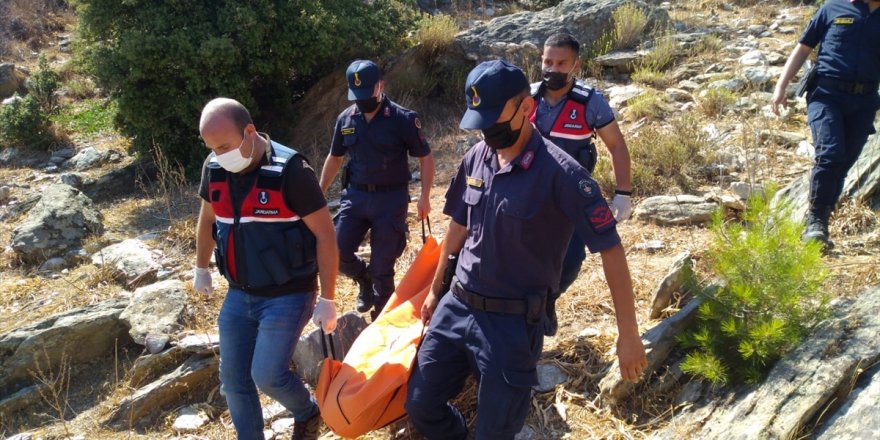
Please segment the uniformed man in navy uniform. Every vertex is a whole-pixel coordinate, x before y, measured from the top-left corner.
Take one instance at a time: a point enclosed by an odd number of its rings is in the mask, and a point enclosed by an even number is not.
[[[303,156],[257,132],[247,109],[237,101],[217,97],[203,108],[199,131],[211,153],[205,161],[199,193],[202,200],[196,235],[197,252],[193,288],[208,295],[213,291],[209,262],[213,250],[218,271],[228,280],[229,288],[218,317],[220,346],[220,380],[239,440],[262,440],[264,423],[257,388],[292,412],[295,420],[293,439],[317,439],[320,423],[319,410],[298,376],[290,371],[289,363],[299,337],[310,316],[329,333],[336,327],[334,295],[338,261],[333,225],[314,171]],[[321,295],[314,311],[318,276],[320,280]]]
[[[815,78],[807,89],[808,117],[816,152],[811,178],[809,213],[803,239],[820,241],[826,247],[830,245],[828,230],[829,218],[838,201],[847,173],[859,156],[869,135],[875,133],[874,122],[880,103],[878,85],[880,71],[880,0],[828,0],[816,13],[790,56],[776,85],[771,105],[774,112],[778,112],[778,106],[786,104],[786,87],[814,48],[819,45]]]
[[[518,67],[497,60],[482,63],[470,72],[466,82],[467,110],[459,126],[465,129],[481,129],[485,140],[472,147],[463,159],[447,193],[444,211],[451,219],[432,288],[421,311],[428,326],[409,380],[406,409],[418,432],[430,439],[464,439],[468,436],[467,422],[448,401],[460,391],[468,374],[473,372],[479,381],[475,439],[512,439],[522,428],[528,411],[531,388],[537,384],[536,363],[542,351],[545,297],[558,289],[563,257],[573,230],[577,230],[591,252],[599,252],[616,311],[619,334],[617,352],[624,379],[636,382],[647,362],[636,322],[631,281],[623,248],[616,230],[616,222],[595,181],[573,158],[540,135],[528,121],[535,104],[525,75]],[[441,292],[448,255],[460,253],[451,292]]]
[[[384,95],[384,82],[379,67],[371,61],[357,59],[347,68],[348,99],[355,102],[338,116],[334,129],[331,147],[324,165],[320,181],[321,189],[326,191],[341,168],[345,154],[349,154],[349,162],[343,171],[341,208],[335,220],[340,257],[340,271],[357,282],[360,288],[356,309],[363,314],[374,307],[373,318],[379,313],[394,289],[394,264],[405,248],[407,229],[406,217],[409,200],[408,182],[412,179],[407,156],[417,157],[420,163],[421,179],[421,191],[417,206],[419,219],[424,219],[430,212],[430,190],[433,182],[434,164],[430,148],[422,131],[422,124],[418,114],[395,103]],[[369,266],[355,253],[369,229],[371,252]]]
[[[542,59],[542,81],[531,85],[532,94],[536,101],[530,120],[542,135],[566,152],[592,174],[597,162],[597,152],[592,140],[597,134],[609,151],[617,186],[610,205],[611,211],[618,222],[628,219],[632,212],[631,198],[632,190],[630,170],[630,158],[627,146],[611,108],[601,93],[575,77],[581,68],[579,53],[580,44],[573,36],[565,33],[558,33],[548,37],[544,44]],[[582,238],[575,232],[572,237],[563,264],[562,273],[558,292],[553,292],[548,299],[547,310],[548,318],[545,322],[545,335],[552,336],[557,330],[555,303],[561,293],[567,290],[577,277],[586,255]]]

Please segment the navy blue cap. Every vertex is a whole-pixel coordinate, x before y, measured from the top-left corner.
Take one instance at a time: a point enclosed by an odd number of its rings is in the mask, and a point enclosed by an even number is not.
[[[348,96],[349,101],[370,98],[373,94],[375,84],[381,79],[381,71],[377,65],[373,62],[368,60],[356,60],[349,65],[346,73],[349,91]]]
[[[467,109],[460,123],[460,129],[484,129],[489,127],[497,121],[502,112],[507,101],[511,98],[518,95],[529,88],[529,82],[521,69],[503,60],[493,60],[484,62],[476,66],[468,75],[465,86],[465,95],[467,103]]]

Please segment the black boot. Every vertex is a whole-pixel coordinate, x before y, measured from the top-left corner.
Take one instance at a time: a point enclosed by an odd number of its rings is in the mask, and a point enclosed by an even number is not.
[[[817,241],[821,243],[824,249],[830,248],[829,231],[829,221],[832,210],[830,206],[812,206],[810,210],[807,218],[805,230],[802,236],[802,242]]]
[[[373,288],[371,275],[365,270],[362,275],[354,279],[359,284],[359,293],[357,299],[356,308],[359,313],[364,313],[370,310],[373,305]]]
[[[555,304],[560,295],[560,291],[556,293],[548,294],[546,305],[546,318],[544,321],[544,332],[545,336],[553,336],[557,333],[558,327],[558,322],[556,313]]]

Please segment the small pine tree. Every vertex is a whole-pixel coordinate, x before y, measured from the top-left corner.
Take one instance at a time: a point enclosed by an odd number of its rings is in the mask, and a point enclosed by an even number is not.
[[[821,259],[821,248],[816,242],[802,243],[800,237],[802,225],[790,219],[790,206],[771,207],[769,203],[776,189],[770,188],[762,195],[753,195],[744,214],[744,224],[724,221],[723,210],[715,214],[712,226],[713,242],[709,251],[714,271],[723,285],[712,293],[701,292],[704,302],[698,310],[698,322],[695,329],[678,339],[684,346],[692,349],[682,364],[682,370],[717,383],[741,382],[752,383],[760,382],[773,364],[786,352],[798,345],[813,327],[826,316],[828,295],[820,289],[829,274]]]

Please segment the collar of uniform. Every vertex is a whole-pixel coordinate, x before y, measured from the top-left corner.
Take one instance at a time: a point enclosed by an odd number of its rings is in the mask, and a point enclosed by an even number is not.
[[[501,169],[497,160],[497,156],[493,150],[484,143],[483,145],[484,151],[483,162],[491,169],[498,173],[505,173],[511,171],[515,165],[524,170],[528,170],[534,163],[536,156],[543,144],[542,138],[536,129],[533,129],[531,138],[520,153],[505,169]]]
[[[540,148],[544,145],[541,137],[537,130],[533,130],[531,137],[521,152],[512,162],[512,164],[524,170],[529,170],[534,163],[534,161]]]

